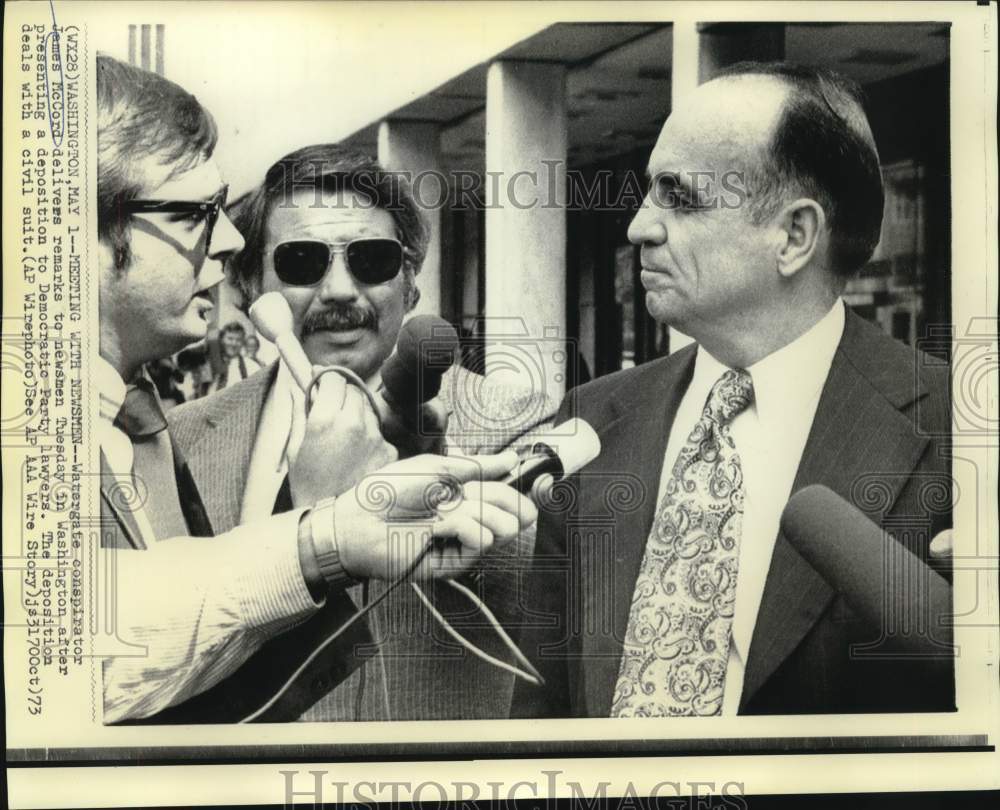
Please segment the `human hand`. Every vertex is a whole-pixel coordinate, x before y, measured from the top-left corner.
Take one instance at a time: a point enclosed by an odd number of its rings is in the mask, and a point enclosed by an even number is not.
[[[416,419],[408,418],[392,407],[385,399],[383,391],[376,393],[376,400],[379,404],[381,416],[383,437],[397,450],[399,459],[404,459],[421,454],[442,454],[444,450],[445,438],[448,422],[448,414],[440,400],[436,397],[422,404]]]
[[[330,372],[323,375],[313,389],[312,405],[306,420],[304,437],[295,458],[289,463],[289,481],[293,504],[296,508],[311,505],[324,498],[339,495],[352,487],[368,473],[392,463],[398,457],[395,448],[383,439],[376,417],[366,397],[337,372]]]
[[[432,538],[439,538],[411,576],[416,581],[457,576],[469,568],[496,543],[508,543],[535,521],[538,513],[529,499],[495,480],[512,469],[518,460],[513,451],[492,456],[448,456],[422,455],[398,462],[363,478],[357,486],[337,499],[334,518],[336,541],[342,567],[354,577],[393,580],[410,567]]]
[[[929,548],[930,558],[938,560],[950,560],[953,553],[953,529],[946,529],[941,532],[932,539]]]

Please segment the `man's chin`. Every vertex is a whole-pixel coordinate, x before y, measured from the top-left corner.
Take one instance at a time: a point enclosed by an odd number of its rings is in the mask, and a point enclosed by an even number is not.
[[[176,342],[180,342],[184,346],[206,339],[208,331],[208,322],[203,317],[196,313],[190,313],[179,326]]]
[[[324,339],[317,333],[304,340],[303,347],[312,365],[327,366],[344,366],[365,379],[369,376],[369,370],[372,363],[372,359],[363,339],[345,344]]]

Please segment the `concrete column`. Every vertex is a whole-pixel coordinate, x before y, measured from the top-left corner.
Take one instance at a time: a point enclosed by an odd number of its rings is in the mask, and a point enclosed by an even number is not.
[[[696,22],[674,23],[672,27],[671,103],[671,108],[676,107],[700,82],[699,76],[700,50],[700,37]]]
[[[700,84],[711,79],[727,66],[743,60],[772,61],[784,59],[785,25],[781,23],[744,24],[740,23],[723,23],[703,24],[690,22],[672,24],[671,106],[675,107]],[[693,341],[689,336],[669,327],[669,346],[671,354]]]
[[[546,63],[495,62],[488,69],[485,143],[487,206],[485,217],[487,374],[541,390],[558,402],[565,390],[566,288],[566,231],[565,188],[567,145],[564,66]]]
[[[700,55],[702,39],[696,22],[675,23],[672,27],[671,108],[676,108],[700,83]],[[689,336],[668,325],[669,351],[673,353],[693,341]]]
[[[738,23],[715,23],[702,26],[700,32],[699,65],[699,78],[701,82],[708,81],[726,67],[741,61],[776,61],[784,58],[785,48],[785,23],[773,23],[746,24]]]
[[[417,285],[421,292],[420,300],[412,314],[442,314],[441,249],[441,219],[446,206],[448,191],[441,169],[439,127],[436,123],[387,120],[380,123],[378,134],[378,161],[385,170],[407,172],[418,205],[424,213],[430,229],[430,238],[425,259],[417,278]]]

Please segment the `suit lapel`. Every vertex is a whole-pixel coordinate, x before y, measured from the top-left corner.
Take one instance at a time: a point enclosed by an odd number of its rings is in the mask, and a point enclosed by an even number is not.
[[[612,420],[598,430],[605,451],[599,458],[601,464],[581,475],[581,503],[587,505],[587,523],[612,525],[610,555],[601,539],[600,531],[584,548],[581,575],[597,587],[584,589],[584,616],[596,617],[600,629],[609,618],[614,631],[585,634],[582,652],[588,663],[582,668],[589,716],[609,716],[631,605],[631,600],[654,517],[666,446],[676,411],[693,373],[695,350],[693,345],[633,376],[611,401]],[[614,574],[606,574],[609,563]]]
[[[277,363],[264,372],[256,374],[242,382],[228,387],[207,402],[202,436],[184,451],[188,467],[201,492],[209,519],[216,532],[225,532],[239,524],[243,496],[261,410],[277,374]]]
[[[927,439],[917,435],[911,420],[898,410],[924,394],[915,382],[912,351],[889,339],[848,310],[844,336],[833,360],[793,486],[793,492],[815,483],[825,485],[880,523],[927,447]],[[836,592],[798,553],[783,534],[778,534],[746,664],[741,710],[800,643],[826,609]]]

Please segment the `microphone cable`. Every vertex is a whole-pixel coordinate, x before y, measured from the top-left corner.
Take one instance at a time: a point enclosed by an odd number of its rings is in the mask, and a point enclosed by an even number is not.
[[[357,621],[366,615],[408,579],[423,561],[433,548],[434,539],[431,538],[413,561],[400,576],[393,580],[389,586],[372,601],[367,602],[337,629],[315,648],[306,659],[293,673],[276,693],[263,706],[239,721],[240,724],[253,722],[275,705],[275,704],[306,669],[315,661],[319,654],[338,638]]]
[[[447,633],[475,656],[537,686],[544,685],[544,679],[517,646],[492,612],[480,598],[464,585],[449,579],[448,584],[472,602],[483,615],[523,669],[514,666],[483,651],[455,630],[422,590],[417,583],[410,583],[419,599]],[[436,538],[432,537],[405,571],[372,601],[368,602],[369,590],[366,579],[362,591],[362,607],[315,648],[279,689],[263,706],[238,722],[242,724],[254,722],[271,709],[319,655],[357,621],[369,613],[401,585],[409,579],[433,548]],[[306,410],[310,410],[314,389],[323,375],[330,372],[337,372],[365,395],[381,427],[381,419],[371,390],[355,372],[343,366],[327,366],[316,372],[306,392]],[[362,667],[358,693],[355,699],[355,719],[359,718],[365,689],[366,677],[365,668]]]

